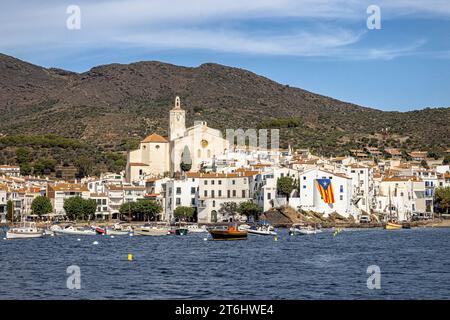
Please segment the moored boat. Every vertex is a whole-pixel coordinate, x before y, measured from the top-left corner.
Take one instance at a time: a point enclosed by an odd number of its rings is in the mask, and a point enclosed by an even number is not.
[[[134,232],[135,235],[148,236],[162,236],[170,234],[169,229],[165,227],[153,226],[143,226],[143,227],[135,229]]]
[[[243,231],[247,231],[250,234],[256,235],[271,236],[276,236],[277,234],[274,230],[273,226],[272,226],[266,221],[259,221],[257,225],[245,228]]]
[[[198,224],[189,224],[191,225],[187,225],[187,230],[188,228],[189,233],[201,233],[208,232],[207,228],[204,225],[200,227]]]
[[[96,235],[96,231],[86,228],[80,229],[73,226],[67,226],[64,228],[59,227],[61,226],[53,226],[51,229],[55,234],[60,235],[87,235],[91,236],[92,235]]]
[[[22,222],[21,224],[16,227],[13,227],[9,229],[6,233],[6,239],[17,239],[34,238],[38,238],[43,236],[44,234],[43,230],[37,228],[36,223],[32,222]]]
[[[177,227],[178,228],[174,228],[170,230],[169,231],[170,234],[179,235],[187,235],[189,231],[187,228]]]
[[[387,222],[385,226],[385,229],[388,230],[397,230],[402,229],[402,225],[397,223],[391,222]]]
[[[293,224],[291,228],[289,230],[289,235],[293,236],[296,235],[310,235],[320,233],[323,231],[321,229],[316,226],[307,225],[307,226],[301,223],[299,224]]]
[[[239,230],[238,229],[236,225],[231,225],[224,229],[212,229],[208,230],[212,236],[213,240],[247,240],[247,238],[248,232]]]

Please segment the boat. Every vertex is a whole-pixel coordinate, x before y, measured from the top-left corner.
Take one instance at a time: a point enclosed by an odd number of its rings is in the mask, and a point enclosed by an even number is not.
[[[188,228],[189,233],[201,233],[208,232],[208,231],[205,225],[201,226],[201,227],[197,224],[190,224],[192,225],[187,225],[187,230]]]
[[[397,230],[402,229],[402,225],[397,223],[391,222],[387,222],[385,226],[385,229],[388,230]]]
[[[174,228],[170,230],[169,231],[170,234],[179,235],[187,235],[189,231],[187,228],[177,227],[178,228]]]
[[[38,238],[43,236],[44,234],[43,230],[37,228],[36,223],[32,222],[22,222],[22,223],[15,227],[10,228],[6,233],[6,239],[17,239],[34,238]]]
[[[105,228],[99,227],[95,227],[93,226],[92,228],[97,234],[106,235],[106,233],[107,229]]]
[[[135,229],[134,232],[135,235],[148,236],[162,236],[170,234],[169,229],[155,226],[143,226],[143,227]]]
[[[272,226],[266,221],[259,221],[257,225],[248,227],[243,227],[246,229],[239,229],[245,231],[246,231],[250,234],[257,235],[271,235],[276,236],[277,234],[274,230],[273,226]]]
[[[226,229],[222,228],[216,228],[208,230],[214,240],[247,240],[248,231],[238,230],[238,228],[235,224],[233,225],[229,225]]]
[[[81,228],[76,228],[73,226],[67,226],[64,228],[59,227],[61,226],[56,225],[51,227],[51,231],[58,235],[96,235],[96,231],[95,231],[91,229],[87,228],[79,229]]]
[[[299,224],[293,224],[291,228],[289,230],[289,235],[293,236],[296,235],[310,235],[320,233],[323,231],[321,229],[316,226],[307,225],[307,226],[301,223]]]

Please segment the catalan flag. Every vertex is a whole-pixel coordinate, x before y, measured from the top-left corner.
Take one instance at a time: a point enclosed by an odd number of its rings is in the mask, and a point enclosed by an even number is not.
[[[320,194],[325,203],[333,203],[335,202],[333,188],[330,179],[317,179],[317,186]]]

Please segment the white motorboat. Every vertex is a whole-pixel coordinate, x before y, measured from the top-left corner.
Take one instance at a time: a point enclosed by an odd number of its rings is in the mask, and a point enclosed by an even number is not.
[[[133,232],[131,231],[133,230],[118,230],[111,228],[106,228],[106,233],[104,234],[109,235],[119,236],[122,235],[128,235]]]
[[[134,233],[135,235],[148,236],[162,236],[170,234],[170,232],[168,229],[155,227],[144,227],[136,229],[135,228]]]
[[[201,227],[197,224],[193,224],[191,225],[187,225],[188,232],[191,233],[201,233],[208,232],[208,231],[205,225],[201,226]]]
[[[292,235],[310,235],[320,233],[323,231],[321,230],[315,226],[314,227],[309,225],[307,226],[306,226],[302,224],[294,224],[289,230],[289,234]]]
[[[15,239],[34,238],[38,238],[43,236],[44,235],[43,230],[37,228],[36,223],[32,222],[22,222],[21,224],[16,227],[13,227],[9,229],[6,233],[6,239]]]
[[[273,227],[269,225],[259,225],[261,226],[257,226],[251,227],[245,230],[250,234],[257,235],[272,235],[274,236],[278,234],[275,232]]]
[[[61,226],[52,226],[51,229],[55,234],[60,235],[96,235],[96,231],[91,229],[82,229],[76,228],[72,226],[67,226],[64,228],[59,227]]]

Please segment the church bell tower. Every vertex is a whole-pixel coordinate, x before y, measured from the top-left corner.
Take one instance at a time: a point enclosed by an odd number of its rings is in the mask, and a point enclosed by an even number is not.
[[[175,104],[173,109],[171,110],[170,111],[170,118],[169,137],[170,141],[183,136],[186,130],[185,123],[185,112],[186,111],[181,108],[181,102],[179,97],[177,96],[175,100]]]

